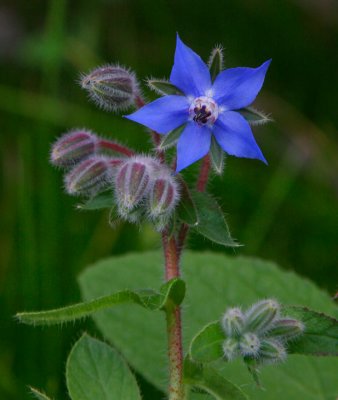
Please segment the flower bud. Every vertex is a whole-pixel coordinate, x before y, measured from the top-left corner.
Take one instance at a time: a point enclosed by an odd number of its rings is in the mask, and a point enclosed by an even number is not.
[[[254,304],[245,314],[245,327],[246,331],[250,331],[258,333],[263,333],[270,329],[275,321],[279,315],[280,306],[275,300],[271,299],[267,299]]]
[[[72,169],[69,173],[65,175],[65,186],[68,193],[72,195],[86,195],[90,196],[100,191],[108,184],[112,177],[114,164],[118,164],[121,160],[115,160],[102,156],[97,156],[86,159]]]
[[[116,174],[115,179],[115,190],[119,211],[124,216],[137,206],[143,199],[149,190],[150,183],[150,179],[153,169],[153,164],[157,162],[151,158],[136,156],[130,158],[121,165]]]
[[[283,341],[287,341],[301,335],[304,332],[305,328],[304,324],[300,320],[290,319],[284,318],[286,319],[280,319],[276,321],[273,325],[273,327],[269,330],[268,335],[270,337],[275,337]]]
[[[169,217],[176,205],[179,197],[178,190],[178,184],[168,171],[168,174],[161,177],[156,178],[153,182],[150,189],[149,195],[150,215],[153,219],[161,216]]]
[[[261,342],[261,346],[259,354],[259,363],[262,364],[269,364],[274,363],[281,362],[285,360],[287,356],[287,353],[285,348],[282,343],[276,340],[270,339],[266,339]]]
[[[109,65],[97,68],[87,75],[84,75],[81,80],[81,86],[88,91],[91,99],[100,107],[108,111],[114,111],[126,109],[132,104],[138,92],[137,82],[134,74],[126,69],[119,66]]]
[[[239,336],[242,332],[244,324],[244,316],[240,308],[236,307],[237,308],[231,308],[227,310],[222,319],[221,324],[223,329],[227,336],[232,337]]]
[[[256,357],[258,354],[260,347],[260,341],[257,335],[253,334],[255,333],[245,333],[240,339],[239,346],[241,354],[245,357],[245,356]]]
[[[75,130],[71,132],[62,136],[53,144],[51,152],[50,160],[52,164],[57,166],[64,167],[68,167],[73,165],[79,162],[92,155],[96,152],[98,145],[99,141],[96,135],[86,130]]]
[[[238,355],[238,345],[239,345],[237,340],[233,338],[228,338],[223,342],[222,347],[224,356],[227,361],[231,361],[232,360]]]

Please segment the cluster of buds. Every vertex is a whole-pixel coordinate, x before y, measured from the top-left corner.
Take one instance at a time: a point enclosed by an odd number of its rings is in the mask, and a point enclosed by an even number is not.
[[[179,189],[178,184],[171,171],[164,165],[154,158],[143,156],[133,156],[126,160],[118,166],[115,176],[114,182],[115,194],[119,215],[123,218],[134,222],[141,216],[146,216],[154,223],[158,230],[162,230],[172,214],[175,207],[179,199]]]
[[[274,299],[268,299],[256,303],[244,313],[239,307],[227,309],[221,321],[221,325],[226,337],[222,346],[225,359],[230,361],[237,357],[243,357],[248,364],[254,362],[259,365],[275,363],[281,362],[285,360],[287,355],[287,342],[299,336],[303,333],[305,328],[303,322],[287,317],[281,317],[280,312],[280,305]]]
[[[134,73],[118,65],[107,65],[95,69],[88,74],[81,77],[81,85],[83,89],[87,90],[90,98],[100,107],[108,111],[118,111],[126,109],[134,102],[139,93],[138,85]]]
[[[134,154],[131,150],[114,142],[101,138],[90,131],[83,129],[78,129],[70,132],[62,136],[53,144],[51,152],[50,160],[52,164],[58,167],[64,168],[66,171],[64,179],[65,187],[68,194],[77,195],[92,196],[104,189],[112,180],[116,167],[121,164],[126,156],[130,156]],[[119,157],[112,158],[105,155],[106,148],[114,152],[118,153]]]
[[[134,155],[133,151],[117,143],[106,140],[87,130],[76,130],[64,135],[52,145],[51,158],[51,163],[66,170],[64,181],[67,194],[92,197],[101,191],[114,188],[116,202],[119,216],[131,222],[138,222],[143,217],[150,219],[158,230],[162,230],[169,220],[179,199],[179,189],[178,184],[172,172],[167,166],[162,164],[155,158],[139,155]],[[117,152],[120,156],[114,158],[106,155],[107,149]]]

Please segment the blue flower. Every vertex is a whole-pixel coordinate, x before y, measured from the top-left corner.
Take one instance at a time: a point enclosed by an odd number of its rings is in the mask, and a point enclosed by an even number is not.
[[[250,126],[243,116],[235,111],[248,106],[254,101],[263,84],[266,72],[270,64],[270,59],[257,68],[230,68],[219,73],[213,83],[208,67],[198,55],[183,43],[177,34],[177,40],[174,63],[170,77],[170,82],[178,88],[185,95],[168,95],[160,98],[146,105],[134,113],[125,117],[139,123],[161,134],[166,134],[182,125],[186,124],[177,144],[177,173],[203,157],[209,152],[212,135],[227,154],[239,157],[258,159],[267,163],[253,136]]]

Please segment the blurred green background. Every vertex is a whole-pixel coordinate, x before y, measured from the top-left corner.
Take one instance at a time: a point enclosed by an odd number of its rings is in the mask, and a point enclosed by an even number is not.
[[[269,162],[269,168],[256,161],[228,158],[225,176],[213,178],[210,188],[221,200],[234,237],[246,245],[235,252],[276,260],[284,269],[292,269],[314,281],[333,294],[337,288],[338,220],[337,200],[338,190],[338,111],[338,3],[334,0],[249,0],[185,0],[95,0],[34,0],[2,0],[0,8],[0,98],[1,203],[0,274],[0,399],[28,399],[27,384],[42,388],[57,399],[66,399],[63,373],[67,354],[80,332],[86,329],[95,334],[95,327],[89,322],[61,328],[36,329],[16,324],[12,316],[18,311],[56,307],[80,300],[75,276],[87,265],[97,259],[113,254],[159,248],[158,236],[147,226],[140,230],[124,223],[114,231],[107,226],[107,213],[75,211],[76,200],[63,193],[61,173],[50,166],[48,161],[50,144],[62,133],[74,127],[87,127],[103,135],[114,137],[141,151],[148,149],[149,141],[143,128],[99,109],[89,102],[77,83],[80,74],[102,63],[117,62],[133,68],[141,80],[149,76],[168,77],[172,66],[176,31],[182,39],[206,60],[213,45],[221,43],[225,48],[226,66],[257,66],[269,58],[273,59],[264,88],[255,105],[273,116],[275,123],[254,129],[256,138]],[[234,253],[193,236],[188,247]],[[145,392],[152,389],[143,381]],[[145,89],[147,98],[154,96]]]

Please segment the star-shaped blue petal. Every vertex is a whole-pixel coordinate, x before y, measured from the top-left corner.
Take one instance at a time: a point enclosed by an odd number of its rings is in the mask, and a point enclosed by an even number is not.
[[[255,99],[263,84],[266,73],[271,61],[267,61],[257,68],[233,68],[221,71],[212,84],[208,67],[198,55],[183,43],[177,34],[177,39],[174,63],[170,77],[170,82],[180,89],[185,95],[167,95],[148,104],[126,118],[139,123],[161,134],[165,134],[182,125],[186,125],[177,143],[177,173],[203,157],[209,152],[212,134],[214,136],[218,144],[227,154],[239,157],[258,159],[266,163],[265,159],[253,136],[251,128],[245,119],[237,110],[249,106]]]

